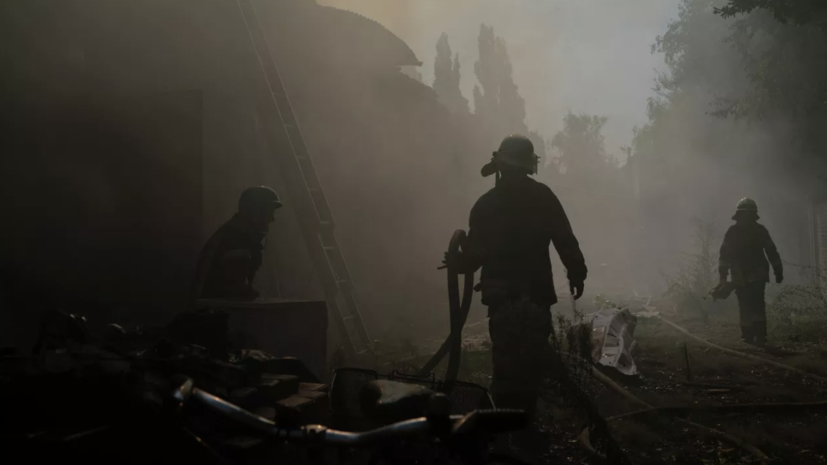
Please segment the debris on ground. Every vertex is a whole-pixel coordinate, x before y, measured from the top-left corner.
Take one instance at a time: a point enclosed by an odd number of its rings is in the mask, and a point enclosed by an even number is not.
[[[634,332],[637,322],[636,317],[627,309],[615,308],[605,308],[586,316],[583,324],[591,326],[592,358],[594,362],[606,367],[613,368],[624,375],[633,376],[638,374],[637,367],[632,356],[637,344],[633,337]]]
[[[213,458],[205,463],[216,463],[215,454],[251,454],[264,445],[264,441],[248,438],[234,426],[210,417],[210,413],[196,412],[197,421],[184,428],[173,428],[181,421],[170,410],[172,392],[180,379],[191,379],[198,388],[245,408],[279,424],[326,423],[328,410],[327,389],[298,359],[277,357],[259,350],[232,348],[227,336],[227,317],[219,312],[211,311],[184,313],[165,328],[126,328],[115,324],[108,325],[98,334],[93,334],[84,317],[53,311],[43,316],[40,337],[31,357],[20,357],[4,352],[1,365],[4,421],[0,435],[5,449],[48,460],[66,455],[88,453],[103,455],[122,463],[179,463],[183,456],[199,463],[198,454]],[[182,430],[193,438],[181,438]]]

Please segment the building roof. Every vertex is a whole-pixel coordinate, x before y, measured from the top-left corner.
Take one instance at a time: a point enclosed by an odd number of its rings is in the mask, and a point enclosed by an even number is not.
[[[422,62],[418,60],[412,49],[401,39],[378,22],[354,12],[337,8],[324,6],[318,21],[325,22],[325,29],[328,33],[337,35],[346,40],[352,45],[357,45],[361,53],[370,54],[373,59],[384,62],[390,66],[421,66]]]

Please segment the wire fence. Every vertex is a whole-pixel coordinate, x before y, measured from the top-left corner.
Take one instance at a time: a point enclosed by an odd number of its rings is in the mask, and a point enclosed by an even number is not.
[[[622,465],[631,465],[632,462],[612,435],[611,430],[605,418],[599,411],[594,401],[599,391],[600,385],[592,375],[592,366],[590,362],[592,354],[591,325],[582,324],[575,309],[575,320],[570,320],[562,316],[558,317],[551,340],[547,366],[549,371],[546,379],[547,385],[558,393],[568,407],[574,410],[575,416],[585,422],[588,432],[588,444],[594,454],[603,459],[608,463]]]

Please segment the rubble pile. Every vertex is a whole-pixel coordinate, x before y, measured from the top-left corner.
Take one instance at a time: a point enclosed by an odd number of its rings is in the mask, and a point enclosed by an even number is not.
[[[234,348],[227,335],[227,316],[219,311],[183,313],[165,328],[136,328],[128,330],[112,323],[94,335],[84,317],[53,311],[43,318],[40,336],[32,356],[20,357],[7,350],[3,351],[1,376],[3,417],[2,436],[5,450],[14,450],[43,460],[58,456],[62,460],[75,455],[88,462],[94,457],[126,463],[170,463],[182,460],[227,463],[225,458],[241,454],[245,463],[255,463],[250,454],[259,454],[266,445],[263,440],[194,404],[182,406],[171,397],[175,389],[187,378],[197,387],[284,426],[327,422],[327,388],[297,359],[276,357],[259,350]]]

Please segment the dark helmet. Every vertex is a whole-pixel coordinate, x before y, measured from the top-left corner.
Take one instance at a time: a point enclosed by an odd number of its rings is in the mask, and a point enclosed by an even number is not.
[[[756,202],[754,200],[745,197],[739,201],[736,207],[736,214],[731,218],[736,219],[741,215],[747,214],[758,218],[757,214],[758,210]]]
[[[498,171],[501,166],[508,166],[523,169],[527,172],[532,174],[536,173],[539,158],[534,152],[534,147],[532,142],[527,137],[516,134],[512,134],[503,139],[498,150],[494,154],[492,161],[485,165],[481,172],[483,176],[488,176]]]
[[[279,197],[275,191],[268,187],[264,186],[256,186],[245,189],[240,196],[238,205],[239,211],[244,211],[257,210],[265,206],[269,206],[273,208],[280,208],[284,205],[280,201]]]

